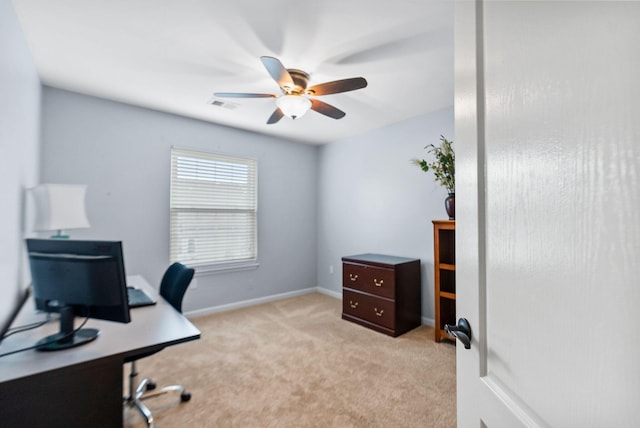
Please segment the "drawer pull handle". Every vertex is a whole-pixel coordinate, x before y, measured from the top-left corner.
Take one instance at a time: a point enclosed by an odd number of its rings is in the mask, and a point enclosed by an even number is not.
[[[374,307],[374,311],[376,315],[376,316],[381,317],[383,315],[384,311],[383,309],[378,310],[377,306],[375,309]]]
[[[350,307],[354,309],[358,307],[358,302],[356,301],[355,303],[351,300],[349,301]]]
[[[374,280],[374,285],[377,287],[381,287],[383,284],[384,280],[377,281],[379,280],[375,279]]]
[[[355,282],[358,278],[358,275],[356,274],[349,274],[350,280]]]

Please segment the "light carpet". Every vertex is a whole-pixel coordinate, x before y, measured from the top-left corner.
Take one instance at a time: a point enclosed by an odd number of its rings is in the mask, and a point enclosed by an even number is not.
[[[412,427],[451,428],[456,426],[455,367],[455,346],[448,343],[435,343],[433,328],[422,326],[395,339],[341,319],[341,300],[315,293],[228,312],[195,318],[191,321],[203,332],[200,340],[168,348],[137,363],[140,373],[151,377],[161,385],[181,382],[192,394],[192,401],[180,404],[176,395],[152,398],[146,402],[154,414],[158,428],[190,427]],[[134,409],[126,409],[125,426],[129,428],[144,427],[143,419]]]

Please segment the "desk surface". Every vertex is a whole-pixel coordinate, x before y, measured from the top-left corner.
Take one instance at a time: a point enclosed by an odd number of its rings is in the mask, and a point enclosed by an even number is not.
[[[0,358],[0,382],[5,382],[74,365],[89,363],[105,358],[125,358],[172,345],[200,338],[200,332],[189,320],[176,310],[158,294],[157,290],[150,286],[142,276],[128,276],[128,285],[143,289],[158,301],[156,305],[131,309],[131,323],[127,324],[91,319],[86,323],[85,328],[96,328],[100,330],[98,338],[90,343],[66,350],[51,352],[42,352],[30,350],[6,356]],[[40,339],[59,330],[59,323],[56,321],[26,332],[19,333],[6,338],[0,345],[0,354],[32,346]],[[32,300],[28,300],[14,322],[14,327],[45,319],[45,315],[36,311]],[[76,327],[82,319],[76,318]]]

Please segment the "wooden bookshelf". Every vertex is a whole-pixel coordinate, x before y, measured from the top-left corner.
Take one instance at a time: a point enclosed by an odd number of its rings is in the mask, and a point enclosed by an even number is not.
[[[455,256],[455,220],[433,220],[434,230],[434,274],[435,278],[434,282],[435,298],[435,341],[439,342],[443,339],[451,340],[446,334],[444,328],[445,324],[456,325],[456,297]]]

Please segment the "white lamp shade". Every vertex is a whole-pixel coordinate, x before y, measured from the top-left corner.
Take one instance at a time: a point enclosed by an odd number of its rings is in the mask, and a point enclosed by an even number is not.
[[[303,116],[307,112],[311,106],[311,101],[307,97],[299,95],[284,95],[277,98],[276,103],[277,105],[283,113],[285,115],[293,119]]]
[[[86,185],[66,184],[43,184],[30,189],[35,201],[36,210],[34,230],[39,231],[47,231],[73,229],[90,227],[85,208]]]

